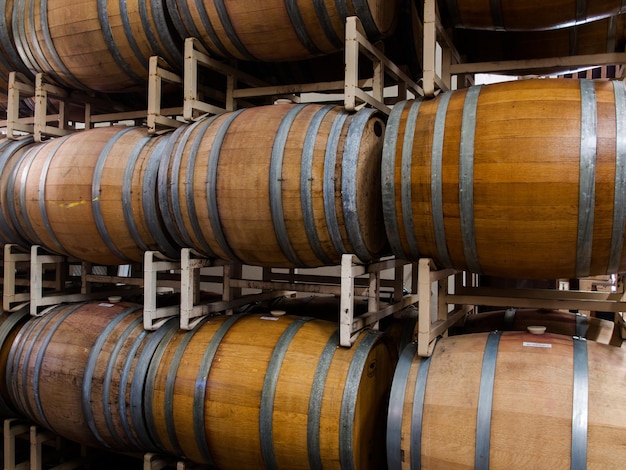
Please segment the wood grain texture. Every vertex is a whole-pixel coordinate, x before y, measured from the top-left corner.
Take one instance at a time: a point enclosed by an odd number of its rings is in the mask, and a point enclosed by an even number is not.
[[[180,348],[185,332],[176,333],[168,345],[156,374],[155,386],[152,392],[153,414],[158,438],[168,452],[181,452],[193,461],[204,463],[208,461],[201,448],[208,450],[212,461],[221,469],[251,469],[269,467],[262,439],[268,439],[278,468],[309,469],[313,451],[325,468],[345,468],[346,464],[361,469],[378,469],[383,465],[382,436],[384,410],[395,354],[387,342],[378,338],[370,345],[364,344],[372,333],[362,333],[351,349],[334,346],[325,351],[336,328],[333,323],[313,319],[300,326],[286,346],[281,364],[277,364],[274,355],[280,341],[294,322],[302,321],[301,317],[285,316],[275,320],[254,314],[238,318],[216,345],[214,338],[223,329],[228,317],[217,317],[205,323],[193,333],[187,344]],[[356,393],[351,421],[342,417],[350,400],[344,398],[349,388]],[[307,429],[315,419],[320,424],[314,437],[319,445],[314,445]],[[320,390],[318,410],[313,412],[310,408],[316,386]],[[314,379],[323,359],[330,359],[321,379]],[[267,376],[273,366],[279,366],[275,381],[268,381]],[[217,346],[211,363],[206,364],[206,350]],[[348,373],[353,367],[356,371],[356,382],[351,382]],[[342,442],[342,432],[351,441],[349,450]],[[270,388],[274,388],[273,401],[267,398]],[[205,437],[198,434],[196,419]],[[175,380],[169,396],[166,388]],[[205,400],[198,402],[200,389]],[[205,373],[200,373],[200,366],[206,366]],[[269,415],[260,409],[266,405]],[[180,356],[174,361],[178,349]]]
[[[43,317],[33,318],[22,328],[12,346],[8,366],[12,398],[21,414],[71,440],[91,446],[102,447],[104,441],[113,449],[126,451],[138,449],[124,431],[118,406],[122,397],[127,410],[142,403],[133,403],[130,397],[130,390],[137,358],[146,342],[141,343],[135,355],[129,357],[133,362],[126,378],[127,389],[120,391],[119,387],[124,362],[129,358],[128,352],[142,330],[140,309],[127,303],[109,304],[93,303],[58,306]],[[117,319],[115,326],[104,340],[90,371],[91,380],[87,381],[88,364],[93,349],[103,331]],[[113,356],[112,351],[125,329],[132,326],[135,321],[134,334],[123,336],[122,348]],[[113,419],[113,431],[106,425],[103,399],[107,404],[107,411]],[[113,361],[113,373],[110,383],[104,381],[108,362]],[[103,396],[103,385],[111,385],[110,394]],[[84,398],[87,390],[90,399]]]
[[[618,271],[626,268],[626,252],[610,257],[612,243],[619,242],[624,229],[616,222],[616,236],[612,235],[614,220],[614,199],[621,194],[620,172],[616,173],[618,139],[615,132],[624,119],[617,117],[614,90],[623,91],[621,83],[587,82],[594,95],[582,105],[582,80],[525,80],[471,89],[477,96],[475,114],[465,117],[467,90],[455,92],[422,103],[414,123],[407,124],[408,115],[419,104],[409,102],[396,108],[390,118],[383,155],[383,204],[388,237],[396,256],[413,258],[433,257],[439,265],[474,270],[487,275],[526,279],[547,279],[584,277],[578,258],[586,244],[592,245],[587,257],[590,275],[611,273],[609,265],[619,264]],[[589,165],[581,166],[582,129],[586,145],[593,144]],[[579,188],[586,175],[591,174],[590,190]],[[444,98],[449,100],[447,109],[443,106],[438,127],[436,117]],[[476,262],[471,261],[472,236],[475,243]],[[409,168],[402,169],[402,153]],[[597,119],[597,125],[589,124],[590,119]],[[468,137],[461,139],[464,127]],[[588,201],[591,211],[585,210]]]
[[[29,235],[32,244],[40,244],[52,251],[70,255],[82,260],[105,264],[122,264],[129,261],[142,261],[145,249],[165,250],[155,240],[155,233],[165,233],[159,217],[148,217],[150,207],[156,215],[156,169],[158,165],[158,146],[168,135],[148,139],[145,129],[112,126],[88,130],[34,146],[14,170],[12,192],[15,209],[21,230]],[[149,176],[149,165],[155,168],[154,175]]]
[[[342,50],[346,16],[358,16],[367,24],[368,36],[373,40],[390,35],[397,24],[400,2],[396,0],[379,0],[331,1],[313,2],[300,0],[291,2],[277,0],[249,3],[230,0],[189,2],[181,0],[167,0],[168,10],[181,37],[198,37],[213,54],[240,59],[272,62],[298,60],[331,53]]]
[[[166,223],[174,228],[178,243],[195,249],[207,256],[242,261],[246,264],[272,266],[318,266],[338,263],[342,253],[354,253],[364,260],[377,258],[386,249],[380,197],[380,161],[384,123],[378,116],[366,110],[356,115],[348,115],[338,107],[315,105],[275,105],[258,107],[223,115],[182,128],[172,136],[172,144],[159,173],[159,204]]]
[[[17,244],[23,246],[29,246],[30,243],[27,236],[20,230],[19,224],[15,224],[16,218],[16,206],[13,200],[13,194],[8,192],[12,190],[14,182],[14,169],[20,162],[23,156],[34,146],[32,137],[27,137],[16,142],[12,142],[7,139],[2,140],[0,144],[0,241],[3,245],[8,243]]]
[[[144,88],[148,73],[148,58],[153,55],[159,55],[174,67],[179,67],[180,51],[168,29],[162,7],[151,1],[107,2],[85,0],[46,2],[32,2],[28,0],[15,0],[13,14],[14,36],[23,61],[35,72],[43,72],[71,89],[84,88],[104,92],[118,92]]]
[[[572,423],[573,343],[571,337],[548,334],[539,336],[526,333],[504,332],[501,338],[496,360],[491,417],[489,468],[569,468],[571,456]],[[411,361],[402,413],[398,417],[402,435],[388,436],[395,444],[399,444],[403,454],[399,468],[408,469],[418,459],[424,469],[474,468],[477,408],[486,339],[488,335],[481,333],[443,338],[435,348],[427,375],[423,420],[419,422],[413,421],[413,391],[419,380],[416,375],[423,363],[419,357],[406,356],[402,359]],[[587,468],[619,468],[624,457],[624,450],[610,445],[624,439],[625,429],[622,423],[625,414],[623,369],[626,359],[624,351],[618,348],[588,341],[588,423]],[[411,444],[411,428],[421,429],[421,454],[417,455]],[[534,347],[527,344],[541,343],[550,347]],[[395,376],[394,386],[405,378]]]

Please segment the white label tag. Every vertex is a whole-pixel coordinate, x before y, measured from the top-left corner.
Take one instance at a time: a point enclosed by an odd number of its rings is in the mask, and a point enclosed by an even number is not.
[[[545,348],[552,348],[552,344],[546,343],[527,342],[523,342],[523,346],[526,347]]]
[[[262,320],[275,321],[280,320],[278,319],[280,318],[276,317],[263,316],[259,318]]]
[[[104,307],[112,307],[115,305],[111,303],[100,303],[99,306]]]

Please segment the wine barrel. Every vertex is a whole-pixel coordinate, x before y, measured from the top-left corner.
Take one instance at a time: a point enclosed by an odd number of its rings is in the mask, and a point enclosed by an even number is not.
[[[9,72],[15,71],[20,72],[31,78],[31,74],[23,62],[16,48],[12,28],[12,20],[14,0],[2,0],[0,3],[0,102],[6,107],[8,88],[8,78]]]
[[[617,16],[567,28],[545,31],[510,32],[458,29],[454,31],[454,39],[459,48],[459,52],[465,57],[467,62],[480,62],[514,60],[540,59],[566,56],[623,52],[626,44],[626,15],[622,14]],[[562,66],[561,70],[568,70]]]
[[[140,439],[147,434],[143,417],[138,418],[137,410],[142,410],[143,388],[149,363],[165,333],[171,329],[168,325],[155,333],[144,331],[141,306],[126,303],[90,302],[55,307],[43,316],[32,318],[20,331],[11,348],[7,365],[7,386],[12,401],[22,415],[68,439],[87,445],[121,451],[138,451],[155,450]]]
[[[338,106],[304,105],[260,106],[212,117],[178,129],[173,135],[161,163],[158,186],[160,210],[178,245],[192,248],[207,256],[251,264],[277,267],[330,265],[339,263],[343,253],[354,253],[365,262],[379,256],[386,249],[380,197],[380,158],[385,124],[372,109],[365,109],[351,115]]]
[[[185,0],[167,0],[168,11],[177,30],[181,37],[197,37],[213,55],[245,60],[274,62],[305,59],[338,51],[344,47],[345,25],[346,18],[350,16],[359,17],[370,40],[377,40],[392,33],[397,21],[399,10],[399,0],[325,0],[313,2],[285,2],[281,0],[269,0],[253,5],[235,0],[203,1],[189,2]]]
[[[13,313],[5,312],[0,313],[0,377],[7,377],[7,373],[8,359],[13,342],[21,329],[29,317],[29,308],[27,306]],[[0,380],[0,419],[15,418],[19,416],[13,405],[9,394],[8,385],[6,380]]]
[[[149,137],[144,128],[111,126],[82,131],[32,147],[24,153],[16,165],[8,183],[9,209],[12,221],[32,244],[42,245],[51,251],[72,256],[80,260],[110,265],[142,261],[146,250],[155,250],[175,255],[157,211],[156,182],[159,163],[169,135]]]
[[[621,137],[625,124],[626,88],[622,82],[550,79],[518,81],[471,88],[441,95],[433,101],[407,101],[395,106],[389,118],[382,161],[382,188],[385,225],[393,254],[404,259],[433,258],[438,266],[451,267],[492,276],[528,279],[576,278],[621,272],[626,268],[626,254],[623,249],[624,218],[624,142]]]
[[[614,444],[626,440],[626,396],[623,372],[626,365],[626,353],[618,348],[561,335],[497,332],[448,337],[438,342],[431,357],[424,359],[417,356],[415,342],[406,348],[398,363],[391,391],[387,428],[388,469],[393,470],[404,468],[479,468],[502,469],[518,468],[533,469],[558,468],[620,468],[626,456],[626,449]]]
[[[173,67],[182,67],[181,47],[170,32],[161,0],[126,2],[114,2],[87,0],[34,2],[30,0],[14,0],[12,27],[16,45],[22,60],[33,73],[42,72],[70,89],[85,89],[103,92],[119,92],[145,88],[148,75],[148,61],[151,56],[158,55]]]
[[[615,328],[614,322],[578,313],[574,313],[563,310],[541,309],[511,309],[479,313],[466,316],[461,330],[463,334],[486,332],[495,330],[506,331],[524,331],[530,326],[545,326],[548,333],[576,336],[604,344],[611,344]],[[615,345],[621,344],[621,339]]]
[[[488,2],[483,0],[439,0],[440,6],[448,18],[451,25],[460,28],[515,31],[520,30],[542,30],[558,28],[589,22],[626,12],[626,7],[621,0],[564,0],[525,2],[494,0]]]
[[[31,135],[18,140],[0,139],[0,245],[9,244],[16,244],[24,246],[29,246],[28,241],[20,234],[19,230],[14,224],[10,216],[12,205],[8,192],[10,176],[16,163],[20,161],[21,156],[32,146],[34,141]]]
[[[146,383],[145,413],[155,442],[171,453],[185,456],[195,462],[209,464],[221,469],[262,468],[280,468],[299,469],[337,467],[348,469],[379,469],[384,467],[384,430],[385,410],[396,353],[380,332],[362,331],[351,348],[339,348],[336,324],[308,317],[247,315],[213,317],[189,332],[180,331],[173,335],[150,371]]]

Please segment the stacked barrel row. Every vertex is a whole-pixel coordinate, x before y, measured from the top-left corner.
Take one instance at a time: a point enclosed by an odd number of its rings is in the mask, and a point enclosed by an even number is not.
[[[329,55],[343,50],[345,19],[350,16],[358,16],[369,39],[373,41],[397,34],[390,44],[395,46],[390,55],[404,58],[403,64],[421,60],[415,46],[413,12],[422,13],[424,3],[410,0],[372,0],[300,2],[266,1],[253,7],[234,0],[205,1],[167,0],[134,1],[115,4],[101,0],[35,2],[28,0],[3,0],[0,4],[0,74],[4,81],[8,72],[13,70],[28,73],[42,72],[68,89],[84,89],[115,93],[144,87],[148,72],[148,58],[154,55],[161,56],[174,70],[182,67],[181,43],[184,38],[197,37],[213,56],[253,62],[276,63]],[[450,25],[463,28],[508,30],[550,29],[570,25],[596,24],[625,11],[621,0],[607,0],[599,2],[563,1],[551,5],[522,6],[509,2],[459,2],[455,0],[440,0],[439,5]],[[405,47],[418,57],[403,57],[398,41],[412,42]],[[580,34],[582,47],[596,47],[597,39],[586,40]]]
[[[301,2],[266,1],[254,6],[233,0],[189,2],[185,0],[156,0],[113,3],[102,0],[57,1],[37,2],[26,0],[3,0],[0,5],[0,75],[4,81],[9,71],[32,73],[44,72],[51,79],[70,89],[83,89],[116,93],[136,88],[144,89],[148,74],[148,58],[158,55],[172,68],[182,71],[182,43],[184,38],[196,37],[214,56],[266,62],[291,61],[326,55],[343,50],[345,21],[348,16],[358,16],[372,41],[392,35],[398,22],[400,0],[376,0]],[[6,83],[1,83],[0,88],[6,91]]]
[[[366,262],[390,253],[405,259],[433,258],[439,266],[504,277],[557,279],[621,272],[625,270],[624,134],[626,93],[624,83],[563,80],[530,80],[480,87],[444,94],[433,100],[397,103],[386,126],[382,118],[369,108],[350,115],[338,107],[318,105],[279,105],[251,108],[204,119],[165,135],[149,138],[141,128],[108,127],[89,130],[37,145],[25,140],[3,143],[1,156],[0,231],[4,243],[38,244],[57,252],[95,263],[118,264],[141,260],[145,250],[158,250],[175,257],[180,247],[190,247],[207,256],[262,266],[308,267],[338,264],[343,253],[353,253]]]
[[[519,332],[465,334],[439,340],[431,359],[417,358],[414,343],[403,349],[399,364],[391,335],[370,331],[361,332],[351,349],[338,347],[336,324],[309,317],[252,313],[207,318],[191,331],[179,331],[174,320],[155,332],[143,331],[141,306],[125,303],[94,303],[57,306],[42,317],[29,317],[25,310],[0,316],[0,403],[3,415],[26,418],[76,442],[120,452],[160,452],[225,469],[256,468],[385,468],[385,454],[390,470],[420,464],[438,469],[453,466],[511,468],[522,462],[526,469],[582,464],[607,468],[621,464],[625,450],[612,444],[625,437],[623,376],[626,354],[621,348],[552,333],[537,335]],[[549,330],[565,332],[573,325],[574,314],[545,312],[534,317],[550,316]]]
[[[207,256],[264,266],[317,266],[338,264],[342,253],[355,253],[366,262],[377,258],[386,247],[380,200],[380,162],[385,122],[369,108],[352,115],[335,106],[309,105],[277,105],[247,109],[201,120],[164,136],[149,137],[143,128],[113,126],[89,130],[39,144],[31,144],[28,139],[3,144],[0,230],[4,243],[39,244],[52,251],[95,263],[116,264],[142,261],[144,250],[157,250],[176,258],[181,247],[190,247]]]
[[[26,311],[0,315],[2,415],[22,416],[75,442],[120,452],[144,453],[149,451],[170,454],[223,469],[262,468],[326,468],[381,469],[384,465],[384,425],[388,395],[397,355],[386,335],[372,331],[362,331],[351,349],[339,347],[335,323],[307,317],[242,314],[205,319],[193,331],[181,331],[173,320],[155,332],[143,331],[141,306],[124,303],[82,303],[58,306],[41,317],[29,317]]]

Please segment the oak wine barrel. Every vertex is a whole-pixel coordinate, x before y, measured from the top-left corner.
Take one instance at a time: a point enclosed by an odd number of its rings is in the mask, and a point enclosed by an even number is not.
[[[70,440],[87,445],[121,451],[154,451],[155,447],[147,447],[141,439],[147,434],[143,417],[138,418],[137,410],[142,410],[143,390],[148,365],[168,327],[156,332],[144,331],[141,306],[126,303],[90,302],[56,306],[40,317],[34,317],[22,328],[11,348],[7,365],[7,387],[13,403],[22,415]]]
[[[387,428],[388,469],[393,470],[407,468],[447,469],[451,468],[530,469],[561,468],[620,468],[626,456],[626,449],[614,444],[626,440],[626,391],[623,372],[626,365],[626,352],[619,348],[571,337],[549,334],[537,335],[515,332],[494,332],[447,337],[438,342],[430,359],[417,356],[415,342],[405,349],[397,366],[391,392]]]
[[[626,218],[625,164],[626,88],[621,81],[609,82],[582,80],[539,79],[509,82],[446,93],[431,101],[407,101],[395,106],[388,120],[382,163],[382,188],[385,225],[392,252],[402,259],[433,258],[438,266],[455,268],[493,276],[527,279],[577,278],[620,272],[626,270],[626,253],[623,246]]]
[[[447,15],[452,26],[459,28],[516,31],[521,30],[542,30],[560,28],[589,22],[626,12],[626,5],[620,0],[552,0],[548,1],[540,0],[520,2],[514,1],[492,0],[488,2],[484,0],[439,0],[439,5]]]
[[[51,251],[72,256],[81,260],[110,265],[142,261],[146,250],[155,250],[174,255],[178,252],[172,247],[158,212],[156,188],[158,166],[169,135],[153,137],[147,135],[145,128],[109,126],[78,132],[29,148],[16,165],[8,183],[8,208],[13,222],[30,243],[41,245]]]
[[[0,140],[0,245],[9,244],[16,244],[24,246],[29,246],[27,239],[22,236],[19,230],[14,224],[10,215],[13,204],[8,192],[10,177],[13,171],[15,164],[19,162],[23,153],[33,146],[34,139],[30,136],[15,140],[4,139]]]
[[[269,0],[253,4],[234,0],[221,0],[217,1],[201,0],[190,2],[183,0],[167,0],[168,11],[180,36],[198,38],[213,55],[244,60],[273,62],[298,60],[337,52],[344,48],[345,24],[346,18],[350,16],[359,17],[369,38],[374,41],[391,34],[398,20],[399,0],[324,0],[312,2]]]
[[[0,3],[0,104],[4,109],[7,103],[8,83],[8,73],[14,71],[22,73],[31,78],[29,70],[23,62],[16,48],[12,28],[12,20],[14,0],[2,0]]]
[[[250,108],[205,119],[178,129],[172,136],[159,170],[159,208],[178,245],[190,247],[209,257],[240,261],[246,264],[278,267],[303,266],[311,267],[338,264],[343,253],[355,253],[363,262],[377,258],[386,249],[380,197],[380,164],[384,127],[384,123],[374,110],[364,109],[352,115],[336,106],[285,104]]]
[[[545,31],[510,32],[458,29],[454,31],[454,39],[459,49],[459,53],[465,57],[467,62],[481,62],[538,59],[583,55],[623,52],[626,44],[626,14],[616,16],[567,28]],[[517,75],[524,73],[516,71]]]
[[[8,361],[12,345],[20,330],[26,322],[29,317],[29,307],[27,306],[13,313],[5,312],[0,313],[0,377],[7,377]],[[0,380],[0,419],[17,418],[18,414],[12,403],[8,388],[8,384],[6,380]]]
[[[14,0],[12,27],[16,45],[22,60],[33,73],[43,72],[69,89],[85,89],[103,92],[119,92],[145,88],[148,75],[148,61],[151,56],[158,55],[173,67],[182,67],[181,46],[170,31],[162,0],[153,0],[126,2],[109,2],[105,0],[65,0],[38,2],[27,0]]]
[[[146,383],[145,415],[155,442],[169,453],[183,455],[195,462],[213,465],[220,469],[269,468],[307,469],[312,468],[379,469],[384,467],[384,419],[390,382],[397,355],[383,334],[372,331],[362,331],[351,348],[338,347],[336,323],[305,317],[239,314],[234,316],[219,316],[203,322],[193,330],[176,332],[168,341],[157,361],[153,360]]]
[[[564,310],[542,309],[520,309],[510,308],[506,310],[500,310],[467,315],[460,330],[464,334],[487,332],[495,330],[506,331],[525,331],[530,326],[545,326],[547,333],[576,336],[603,344],[611,344],[615,330],[615,323],[611,321],[578,313],[574,313]],[[620,339],[613,345],[621,345]]]

